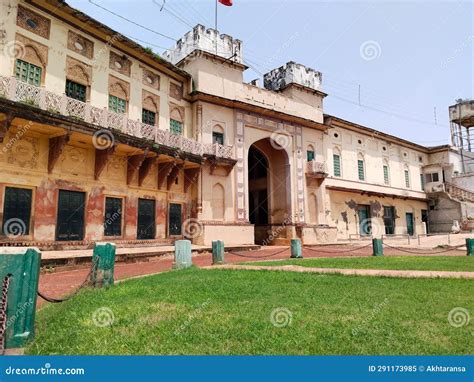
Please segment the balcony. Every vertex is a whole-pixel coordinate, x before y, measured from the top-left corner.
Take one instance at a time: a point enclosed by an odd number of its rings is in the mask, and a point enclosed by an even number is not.
[[[306,165],[306,176],[311,178],[318,179],[323,179],[327,177],[328,175],[326,167],[326,164],[322,162],[318,162],[314,160],[310,161],[308,161]]]
[[[99,127],[118,131],[136,137],[151,140],[160,145],[175,148],[188,153],[201,156],[207,155],[225,159],[234,159],[233,146],[227,146],[219,144],[203,144],[197,141],[173,134],[166,130],[160,129],[156,126],[149,125],[137,120],[132,120],[125,115],[112,112],[108,110],[95,107],[88,102],[84,102],[68,97],[64,94],[60,95],[49,91],[43,87],[39,87],[19,81],[14,77],[8,77],[0,76],[0,96],[12,101],[24,103],[51,112],[74,118]]]

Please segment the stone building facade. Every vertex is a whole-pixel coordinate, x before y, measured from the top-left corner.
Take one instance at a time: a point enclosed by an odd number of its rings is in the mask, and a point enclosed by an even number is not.
[[[32,244],[47,248],[84,247],[95,241],[108,240],[121,244],[144,245],[169,242],[186,236],[198,244],[210,244],[211,240],[222,239],[227,244],[285,244],[295,236],[310,244],[374,235],[423,233],[428,214],[428,200],[424,188],[424,168],[430,164],[432,149],[323,113],[322,74],[293,61],[264,75],[264,87],[244,83],[243,74],[246,69],[241,41],[198,25],[160,57],[61,1],[46,0],[7,0],[1,3],[0,61],[0,218],[2,225],[0,240],[3,244]]]

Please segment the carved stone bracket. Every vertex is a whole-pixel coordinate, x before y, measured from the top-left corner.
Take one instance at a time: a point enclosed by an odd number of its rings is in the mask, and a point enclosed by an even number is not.
[[[193,168],[185,169],[184,172],[184,192],[186,193],[191,185],[195,182],[198,177],[200,172],[200,168],[198,166],[197,168]]]
[[[1,120],[0,123],[0,143],[3,143],[4,138],[8,132],[9,128],[10,129],[12,122],[15,117],[13,114],[6,114],[5,119]]]
[[[64,149],[70,138],[69,133],[64,135],[50,138],[49,140],[49,144],[48,167],[48,173],[51,173],[60,156]]]
[[[179,174],[179,173],[183,166],[182,164],[177,164],[175,163],[171,171],[168,176],[167,181],[167,190],[171,190],[170,189],[172,185],[175,181]]]
[[[220,160],[213,158],[208,158],[208,160],[210,164],[210,175],[214,175],[215,170],[220,167],[224,169],[226,172],[226,176],[230,175],[229,174],[232,170],[233,169],[236,162],[235,160]]]
[[[135,175],[139,170],[147,156],[149,149],[145,147],[144,153],[131,156],[128,157],[127,164],[127,185],[129,185],[133,179]]]
[[[163,162],[158,165],[158,188],[161,189],[164,184],[165,180],[167,179],[173,169],[175,165],[175,162]]]
[[[115,151],[116,146],[113,145],[103,150],[97,149],[95,151],[95,169],[94,174],[95,180],[97,180],[105,167],[107,163],[107,162],[111,156]]]
[[[142,164],[139,169],[138,180],[138,185],[141,186],[144,180],[149,173],[154,164],[156,163],[157,157],[149,157],[145,158]]]

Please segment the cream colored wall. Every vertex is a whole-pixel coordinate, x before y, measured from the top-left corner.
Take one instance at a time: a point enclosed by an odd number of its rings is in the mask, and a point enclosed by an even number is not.
[[[340,179],[353,181],[354,187],[364,189],[366,184],[382,185],[389,193],[391,188],[403,189],[407,191],[422,192],[420,175],[422,171],[422,166],[427,163],[427,157],[425,153],[387,142],[375,136],[357,133],[347,129],[330,129],[325,137],[324,143],[329,173],[330,178],[334,176],[333,167],[333,155],[338,147],[341,154],[341,161],[342,175]],[[359,155],[363,156],[365,167],[365,181],[360,181],[358,177],[358,162]],[[385,185],[383,171],[384,159],[389,163],[389,185]],[[406,188],[404,171],[405,167],[409,170],[410,178],[410,187]],[[337,139],[333,134],[338,134]],[[420,156],[423,161],[418,161]]]
[[[421,209],[427,209],[426,202],[411,200],[406,200],[387,198],[371,197],[354,193],[333,191],[329,191],[328,195],[330,200],[330,220],[337,228],[339,239],[349,239],[349,234],[359,234],[359,223],[356,208],[357,205],[371,205],[373,215],[371,219],[373,236],[378,237],[385,233],[383,219],[383,206],[391,206],[395,207],[396,214],[395,229],[395,234],[407,234],[406,217],[405,213],[410,212],[414,213],[415,227],[415,235],[424,233],[421,220]],[[347,216],[347,223],[345,220],[344,214]]]
[[[6,37],[4,39],[4,44],[15,41],[15,34],[19,33],[48,47],[48,64],[46,70],[44,86],[49,90],[61,95],[65,92],[66,72],[66,57],[69,56],[86,64],[92,66],[92,82],[90,92],[90,105],[102,108],[108,108],[108,96],[109,74],[130,83],[130,97],[127,116],[134,120],[142,120],[142,88],[160,97],[158,128],[168,130],[170,113],[169,102],[185,108],[185,117],[184,136],[192,137],[193,122],[190,104],[184,100],[178,100],[169,96],[170,79],[166,74],[147,67],[151,71],[160,75],[160,91],[156,90],[142,84],[142,71],[141,66],[147,66],[132,57],[127,56],[132,62],[131,73],[129,77],[109,68],[109,60],[110,50],[122,55],[123,53],[104,42],[96,39],[69,25],[21,1],[2,1],[0,8],[2,16],[8,14],[5,24]],[[49,40],[23,29],[16,25],[16,16],[18,3],[51,20],[51,27]],[[91,60],[80,54],[68,49],[67,45],[69,29],[85,37],[94,42],[94,55]],[[14,76],[14,57],[6,53],[11,50],[2,49],[0,53],[0,74],[6,76]]]
[[[229,65],[223,64],[219,61],[214,61],[207,57],[199,56],[194,59],[191,59],[183,65],[183,69],[192,74],[196,90],[233,100],[234,99],[258,106],[323,123],[322,100],[320,96],[314,95],[309,96],[307,93],[299,91],[292,91],[287,95],[251,85],[243,83],[243,77],[242,72],[238,69],[229,67]]]

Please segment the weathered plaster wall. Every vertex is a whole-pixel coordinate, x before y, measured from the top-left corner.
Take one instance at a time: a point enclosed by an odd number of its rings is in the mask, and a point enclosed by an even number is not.
[[[360,223],[357,214],[357,205],[369,205],[371,209],[372,232],[374,236],[379,237],[385,233],[383,219],[383,206],[394,206],[396,213],[395,234],[407,234],[406,213],[410,212],[414,214],[415,222],[415,235],[423,233],[421,218],[421,209],[427,210],[427,205],[425,202],[410,200],[404,200],[388,198],[373,197],[352,193],[344,192],[330,191],[328,194],[330,201],[330,211],[328,214],[331,221],[337,228],[339,239],[348,239],[350,234],[359,234],[359,227]]]

